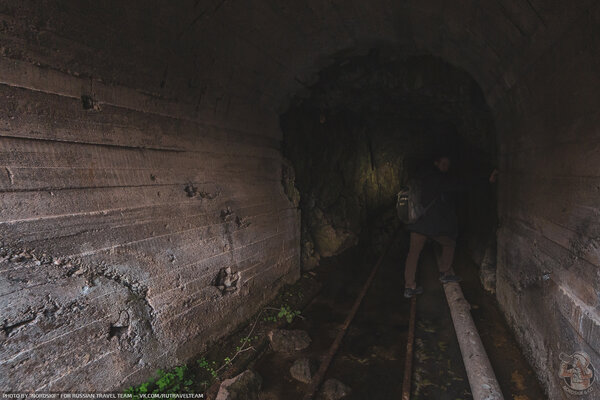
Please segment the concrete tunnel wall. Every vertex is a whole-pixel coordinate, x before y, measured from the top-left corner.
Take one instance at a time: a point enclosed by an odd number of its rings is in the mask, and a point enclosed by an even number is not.
[[[500,153],[497,297],[510,323],[551,398],[565,398],[558,375],[560,352],[587,351],[596,367],[600,364],[599,268],[599,173],[600,6],[594,1],[565,2],[508,0],[448,3],[437,0],[316,2],[146,1],[0,1],[1,35],[0,80],[0,161],[2,257],[0,284],[0,390],[111,390],[139,381],[158,367],[183,362],[259,308],[283,282],[293,280],[299,273],[299,214],[282,190],[279,116],[290,98],[315,80],[317,72],[338,54],[359,54],[373,47],[391,46],[407,54],[433,54],[469,72],[481,86],[495,117]],[[215,285],[220,269],[229,265],[241,274],[238,291],[223,294]]]

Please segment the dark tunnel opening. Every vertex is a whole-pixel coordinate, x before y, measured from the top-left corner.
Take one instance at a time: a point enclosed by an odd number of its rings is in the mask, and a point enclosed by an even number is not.
[[[396,194],[410,180],[434,168],[433,159],[441,154],[448,155],[452,163],[449,175],[459,181],[467,182],[465,190],[454,194],[459,224],[459,245],[466,247],[478,265],[482,265],[487,253],[495,251],[495,230],[497,225],[496,188],[485,179],[497,164],[496,135],[492,116],[478,84],[465,72],[437,58],[430,56],[404,57],[393,52],[373,49],[365,55],[338,57],[334,63],[320,72],[318,81],[293,100],[289,108],[281,117],[284,156],[288,158],[295,172],[295,183],[299,192],[299,204],[302,214],[302,268],[309,271],[318,264],[321,258],[339,254],[363,240],[380,249],[400,224],[395,212]],[[495,254],[488,255],[481,275],[489,289],[493,291]],[[287,185],[288,194],[295,190]]]
[[[495,298],[496,270],[497,188],[488,178],[498,164],[497,138],[494,119],[478,83],[466,72],[439,58],[427,55],[405,56],[386,49],[373,49],[362,55],[340,55],[318,74],[318,79],[292,100],[288,109],[280,117],[283,155],[287,160],[282,174],[285,193],[301,211],[301,270],[317,277],[324,287],[302,314],[307,318],[294,324],[292,328],[307,331],[316,342],[305,358],[294,361],[275,353],[267,354],[258,361],[256,368],[265,379],[267,397],[300,399],[296,381],[279,377],[279,371],[287,368],[296,380],[300,362],[307,359],[304,372],[310,375],[311,367],[327,349],[322,337],[331,337],[334,325],[349,308],[378,256],[385,260],[339,349],[326,376],[338,378],[351,385],[338,387],[350,399],[401,398],[397,372],[405,354],[397,344],[408,339],[408,302],[401,297],[406,283],[404,273],[410,239],[409,232],[397,216],[396,195],[408,183],[435,170],[434,162],[441,154],[451,159],[450,179],[463,184],[462,190],[449,194],[458,218],[458,235],[452,268],[462,277],[466,297],[505,396],[517,398],[540,398],[542,390],[534,380],[527,387],[514,383],[533,375],[506,323]],[[439,399],[472,398],[452,321],[437,270],[440,264],[441,246],[429,239],[419,258],[416,283],[425,289],[418,302],[419,327],[415,331],[417,368],[413,371],[413,395],[415,399]]]

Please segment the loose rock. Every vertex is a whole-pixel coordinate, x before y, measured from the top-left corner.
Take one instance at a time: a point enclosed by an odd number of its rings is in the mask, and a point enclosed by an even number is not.
[[[311,340],[307,332],[302,330],[285,330],[279,329],[271,331],[268,335],[273,349],[278,352],[284,352],[289,353],[302,350],[310,346]]]
[[[217,395],[216,400],[258,400],[258,394],[262,385],[262,379],[258,374],[251,370],[247,370],[233,378],[224,380],[221,384]]]
[[[307,358],[300,358],[294,362],[290,369],[290,373],[293,378],[301,382],[306,383],[310,383],[312,377],[312,373],[313,369],[311,367],[311,361]]]
[[[346,396],[351,393],[351,388],[336,379],[328,379],[323,385],[322,390],[323,398],[327,400],[337,400],[342,398]]]

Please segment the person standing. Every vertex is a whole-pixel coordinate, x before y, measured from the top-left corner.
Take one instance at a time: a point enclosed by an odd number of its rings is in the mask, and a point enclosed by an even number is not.
[[[408,298],[423,293],[423,288],[417,285],[415,280],[419,257],[428,238],[438,243],[443,247],[438,262],[441,283],[458,282],[462,279],[455,274],[452,265],[458,231],[458,222],[453,198],[454,192],[466,190],[472,185],[460,183],[447,174],[451,165],[449,156],[442,154],[435,158],[433,164],[434,168],[420,178],[421,190],[421,203],[427,210],[423,216],[414,223],[405,225],[410,233],[410,244],[405,266],[405,286],[404,297]],[[488,179],[491,184],[497,180],[498,170],[494,169]]]

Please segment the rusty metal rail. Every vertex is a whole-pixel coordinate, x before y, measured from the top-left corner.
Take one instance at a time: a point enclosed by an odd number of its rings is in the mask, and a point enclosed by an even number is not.
[[[411,297],[409,328],[407,343],[406,355],[402,391],[402,400],[410,400],[411,387],[412,367],[413,356],[414,340],[415,329],[416,315],[416,296]]]
[[[363,286],[361,291],[357,297],[351,310],[344,322],[334,341],[329,349],[318,370],[312,379],[302,400],[312,400],[319,388],[330,364],[339,347],[346,332],[357,312],[361,304],[363,299],[372,283],[382,262],[396,238],[398,230],[396,230],[393,234],[390,242],[377,261],[367,280]]]
[[[458,283],[449,283],[444,285],[446,296],[450,307],[451,315],[466,369],[474,400],[502,400],[503,396],[470,314],[470,306],[464,297]],[[397,232],[396,231],[386,249],[380,256],[355,301],[339,332],[320,365],[319,369],[311,381],[302,400],[312,400],[317,392],[333,358],[337,352],[345,335],[378,271],[381,264],[395,240]],[[411,392],[411,382],[413,361],[416,317],[416,297],[412,297],[410,304],[410,313],[402,391],[402,400],[410,400]]]

